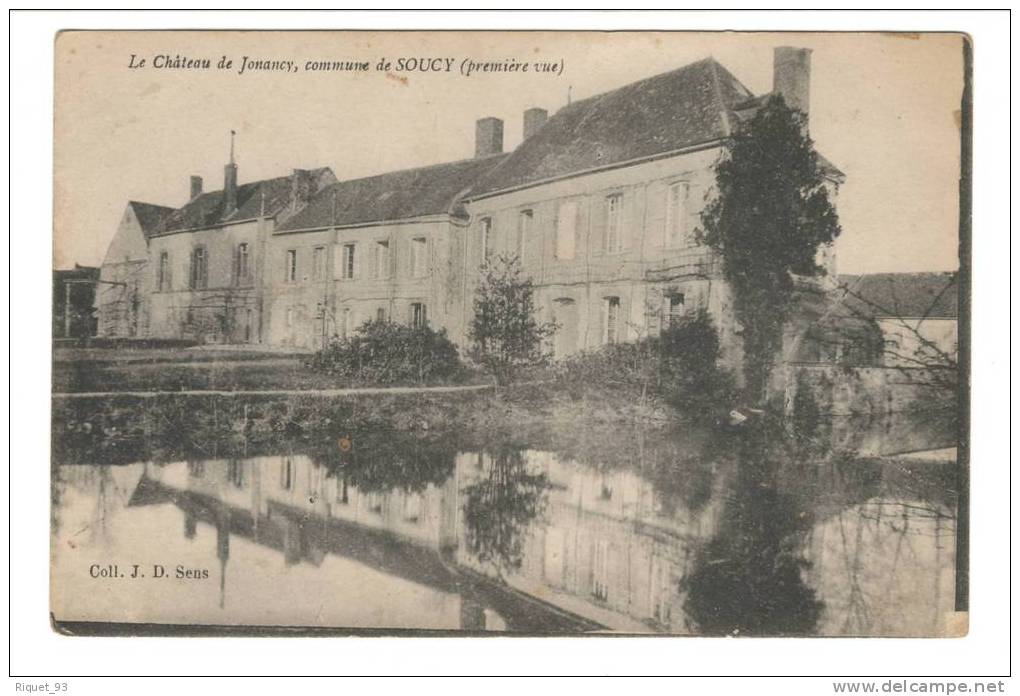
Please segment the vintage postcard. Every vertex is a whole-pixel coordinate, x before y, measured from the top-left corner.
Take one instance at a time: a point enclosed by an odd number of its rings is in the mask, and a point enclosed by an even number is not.
[[[961,636],[968,624],[969,39],[952,33],[66,31],[55,38],[51,611],[54,630],[69,634],[324,633],[756,636]]]

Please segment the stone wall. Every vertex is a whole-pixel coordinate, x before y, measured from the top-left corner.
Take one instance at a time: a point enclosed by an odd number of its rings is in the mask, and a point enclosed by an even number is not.
[[[792,415],[799,399],[810,399],[819,413],[827,416],[868,415],[937,409],[955,404],[955,377],[952,370],[941,368],[909,368],[866,366],[859,367],[809,364],[788,364],[785,368],[783,403],[785,413]]]

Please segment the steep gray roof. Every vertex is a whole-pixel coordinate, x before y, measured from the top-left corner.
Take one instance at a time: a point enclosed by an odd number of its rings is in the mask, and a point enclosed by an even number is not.
[[[469,194],[471,198],[548,179],[605,166],[654,156],[721,139],[730,134],[734,107],[752,97],[752,93],[712,57],[675,70],[632,83],[606,93],[572,103],[555,113],[538,132],[526,140],[501,164],[480,181]]]
[[[295,177],[299,178],[299,187],[307,198],[325,179],[334,180],[330,168],[320,168],[311,170],[298,170],[291,175],[253,182],[237,186],[236,210],[224,216],[222,190],[205,192],[164,218],[156,229],[155,234],[171,233],[176,231],[209,227],[232,220],[246,220],[264,215],[273,217],[292,204],[295,187]]]
[[[927,273],[886,273],[862,275],[838,275],[838,282],[846,296],[844,302],[850,307],[865,315],[878,318],[887,317],[914,318],[958,318],[958,289],[957,274],[949,272]]]
[[[161,222],[176,210],[171,207],[152,204],[135,201],[128,201],[138,221],[145,236],[148,237],[155,232]]]
[[[710,57],[678,69],[635,82],[605,93],[572,103],[556,112],[539,131],[523,142],[509,157],[480,180],[467,195],[469,199],[604,167],[658,156],[724,139],[749,118],[767,101],[768,94],[756,96],[714,58]],[[844,174],[820,154],[819,161],[825,172],[839,181]]]
[[[465,160],[387,173],[369,177],[338,182],[324,188],[309,201],[308,205],[276,229],[284,231],[407,219],[437,214],[455,214],[460,196],[487,171],[507,156],[501,155]]]

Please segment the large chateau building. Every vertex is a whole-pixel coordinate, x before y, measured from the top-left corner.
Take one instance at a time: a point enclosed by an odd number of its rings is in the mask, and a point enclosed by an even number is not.
[[[516,255],[537,288],[537,304],[544,316],[559,323],[553,350],[559,355],[657,332],[665,324],[698,309],[707,309],[719,327],[725,362],[738,361],[739,343],[719,257],[696,241],[695,228],[713,182],[713,167],[728,139],[764,103],[718,62],[710,58],[567,105],[551,115],[536,107],[523,112],[523,141],[511,152],[503,153],[503,121],[492,116],[476,121],[475,158],[340,182],[329,169],[299,170],[280,178],[238,185],[238,168],[231,153],[222,191],[203,192],[201,179],[192,176],[191,199],[178,209],[131,202],[103,265],[103,277],[122,283],[104,285],[97,300],[100,335],[190,339],[202,342],[263,343],[313,350],[334,335],[346,335],[367,319],[384,318],[445,328],[456,343],[464,344],[481,263],[497,255]],[[810,50],[780,46],[774,53],[774,88],[791,106],[808,113]],[[843,175],[824,161],[833,196]],[[834,257],[826,252],[825,265],[835,274]]]

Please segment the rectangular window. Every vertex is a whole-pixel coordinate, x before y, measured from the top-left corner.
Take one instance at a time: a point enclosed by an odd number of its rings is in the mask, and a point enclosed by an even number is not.
[[[533,210],[524,210],[519,214],[518,221],[516,248],[516,255],[523,266],[525,255],[525,251],[530,240],[533,220]]]
[[[190,279],[190,287],[193,289],[206,289],[208,280],[208,266],[207,253],[205,247],[196,247],[192,253],[192,259]]]
[[[595,599],[605,602],[608,598],[609,563],[608,562],[609,548],[608,541],[600,540],[595,542],[593,546],[592,581],[592,594]]]
[[[619,339],[620,301],[620,297],[609,297],[604,299],[603,318],[603,343],[610,344],[617,343]]]
[[[416,493],[406,493],[403,502],[403,518],[405,522],[416,523],[420,521],[422,513],[422,505],[423,501],[421,495]]]
[[[285,457],[281,462],[280,473],[280,487],[284,490],[290,490],[293,485],[293,466],[292,461],[289,457]]]
[[[376,313],[376,321],[380,322],[384,322],[386,319],[386,309],[383,307],[378,307]]]
[[[375,277],[381,279],[390,277],[391,259],[389,241],[378,241],[375,246]]]
[[[424,303],[416,302],[410,304],[410,317],[409,317],[411,325],[416,328],[424,328],[427,324],[427,315],[426,306]]]
[[[412,277],[417,278],[424,277],[427,273],[427,240],[424,238],[414,238],[411,242],[411,265]]]
[[[231,483],[237,488],[243,488],[245,483],[245,474],[244,463],[239,460],[230,460],[228,463],[228,477]]]
[[[297,273],[296,274],[297,264],[297,252],[294,248],[286,251],[285,258],[285,281],[290,283],[295,282]]]
[[[577,218],[577,204],[571,200],[563,203],[559,206],[556,225],[555,248],[555,258],[562,260],[574,259],[575,254],[575,241]]]
[[[688,182],[674,182],[667,188],[666,213],[666,245],[670,247],[681,247],[687,245],[687,202],[689,187]]]
[[[342,248],[342,278],[348,280],[353,280],[355,276],[356,266],[356,245],[352,243],[350,244],[344,244]]]
[[[326,279],[326,258],[325,247],[319,247],[313,248],[313,279],[320,281]]]
[[[481,260],[483,263],[489,261],[492,250],[492,228],[493,224],[491,218],[486,217],[481,219],[480,224],[480,242]]]
[[[669,624],[671,616],[671,600],[674,590],[668,563],[660,557],[653,557],[650,575],[649,602],[651,618],[661,624]]]
[[[235,270],[234,277],[236,285],[243,285],[248,283],[250,279],[250,268],[249,247],[247,243],[241,243],[237,246],[235,258]]]
[[[685,296],[681,293],[670,295],[669,300],[667,321],[670,327],[677,326],[683,319],[686,313],[685,300]]]
[[[160,252],[158,272],[158,289],[161,291],[166,291],[171,289],[170,274],[170,262],[169,253],[166,251]]]
[[[287,308],[285,316],[285,323],[287,328],[292,328],[294,324],[294,308]]]
[[[621,224],[622,196],[619,194],[609,195],[605,200],[606,215],[605,252],[610,253],[619,252],[623,249]]]
[[[373,513],[379,515],[383,515],[383,506],[384,500],[382,494],[376,492],[372,492],[367,497],[367,502],[369,510]]]
[[[341,315],[341,330],[342,338],[347,338],[351,336],[353,331],[353,314],[350,308],[343,308]]]

